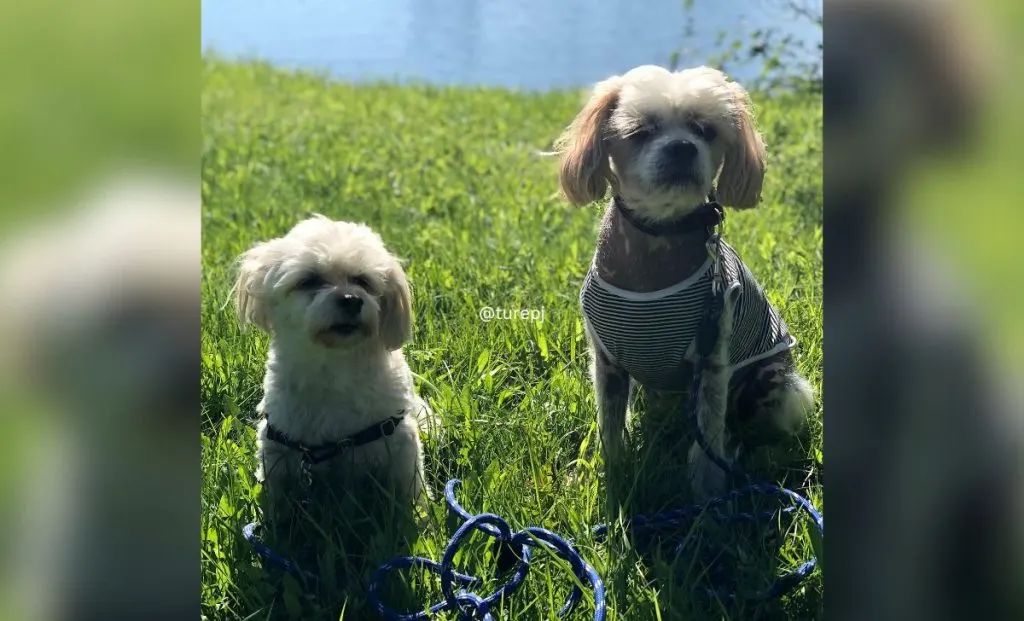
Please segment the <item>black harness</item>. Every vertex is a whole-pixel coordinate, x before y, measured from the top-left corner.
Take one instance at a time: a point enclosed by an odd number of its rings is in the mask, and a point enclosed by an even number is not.
[[[721,204],[717,202],[714,189],[709,194],[705,203],[696,209],[677,220],[665,222],[646,220],[628,207],[620,196],[615,196],[612,201],[621,215],[633,226],[642,232],[654,236],[675,235],[688,233],[700,230],[712,229],[723,223],[725,218],[725,211]]]
[[[405,409],[395,415],[340,440],[311,446],[300,443],[290,438],[278,429],[268,423],[266,430],[267,439],[290,448],[301,452],[304,465],[314,465],[333,458],[337,456],[346,450],[368,444],[393,435],[399,425],[405,417]]]

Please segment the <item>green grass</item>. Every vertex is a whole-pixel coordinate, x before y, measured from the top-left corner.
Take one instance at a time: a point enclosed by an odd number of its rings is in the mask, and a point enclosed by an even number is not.
[[[407,260],[414,295],[415,337],[405,350],[420,390],[449,430],[444,440],[425,438],[427,470],[438,498],[445,479],[463,478],[461,498],[468,510],[498,512],[516,528],[537,524],[571,537],[609,584],[610,619],[810,618],[821,608],[821,571],[780,603],[732,607],[691,597],[702,566],[695,558],[638,553],[620,533],[599,544],[587,534],[590,526],[608,521],[601,461],[596,450],[596,419],[577,295],[594,246],[598,209],[570,209],[557,198],[555,163],[540,156],[578,109],[580,93],[521,94],[496,89],[337,84],[310,74],[286,73],[261,64],[235,64],[209,58],[204,61],[203,128],[203,317],[202,607],[209,619],[270,618],[288,614],[306,619],[375,619],[364,603],[368,572],[397,551],[393,526],[383,521],[344,526],[341,519],[311,526],[305,535],[317,542],[316,569],[325,575],[319,587],[307,589],[276,571],[263,569],[239,534],[241,525],[257,517],[254,448],[255,407],[259,400],[268,337],[258,332],[241,333],[228,301],[234,258],[255,242],[280,235],[311,212],[367,222],[381,234],[391,250]],[[821,100],[793,95],[767,100],[754,96],[772,155],[762,208],[730,215],[726,235],[762,283],[799,340],[799,367],[820,387],[822,359]],[[553,619],[573,581],[559,562],[542,561],[497,616],[504,619]],[[766,555],[791,568],[813,554],[805,523],[786,527],[779,548],[720,533],[744,565]],[[412,550],[438,560],[451,532],[440,501],[422,518]],[[812,500],[820,506],[821,424],[816,415],[806,451]],[[482,306],[544,310],[544,321],[479,321]],[[396,600],[413,607],[438,600],[437,582],[418,580]],[[473,573],[486,574],[491,560],[485,547],[477,546],[458,561]],[[686,486],[650,465],[640,483],[674,492]],[[743,586],[754,589],[772,576],[742,570]],[[591,607],[585,600],[572,618],[589,618]]]

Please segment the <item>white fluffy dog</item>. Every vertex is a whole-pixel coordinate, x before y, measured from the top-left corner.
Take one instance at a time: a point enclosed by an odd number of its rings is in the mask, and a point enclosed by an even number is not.
[[[318,215],[297,224],[287,235],[256,245],[241,256],[235,298],[241,323],[256,325],[271,335],[258,430],[260,477],[275,511],[290,499],[298,499],[304,486],[315,481],[339,481],[341,476],[371,474],[397,501],[416,501],[424,488],[420,426],[432,418],[428,405],[417,396],[401,347],[411,338],[411,301],[408,283],[400,262],[386,250],[380,237],[366,225],[331,220]]]

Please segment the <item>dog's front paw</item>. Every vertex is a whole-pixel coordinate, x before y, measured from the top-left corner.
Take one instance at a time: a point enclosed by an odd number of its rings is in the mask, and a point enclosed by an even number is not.
[[[425,400],[417,399],[416,405],[410,411],[416,421],[422,439],[427,440],[436,445],[443,444],[445,440],[446,430],[442,423],[440,418],[432,409]]]
[[[699,502],[704,502],[724,493],[726,488],[726,472],[709,458],[699,444],[695,442],[689,452],[689,468],[691,480],[691,485],[695,499]]]

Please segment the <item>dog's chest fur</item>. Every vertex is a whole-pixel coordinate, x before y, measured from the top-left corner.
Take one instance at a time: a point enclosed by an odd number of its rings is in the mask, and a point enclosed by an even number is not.
[[[326,360],[321,363],[304,365],[300,369],[280,363],[272,350],[268,363],[264,389],[266,394],[257,409],[271,424],[291,438],[308,445],[313,445],[336,441],[358,432],[407,408],[411,389],[407,368],[393,369],[394,365],[404,366],[404,360],[391,355],[368,358],[353,364],[340,364]]]
[[[687,234],[662,237],[653,237],[641,232],[628,223],[615,208],[611,207],[605,213],[598,236],[595,257],[595,264],[598,274],[605,282],[627,291],[642,292],[658,291],[680,283],[699,269],[708,258],[705,242],[708,235],[703,230]]]

